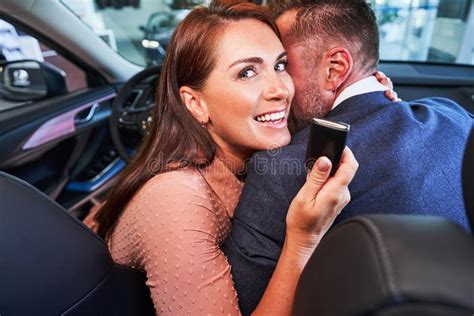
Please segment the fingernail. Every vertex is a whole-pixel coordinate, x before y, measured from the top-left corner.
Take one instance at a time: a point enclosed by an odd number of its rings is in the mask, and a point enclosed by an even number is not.
[[[322,157],[317,160],[316,164],[319,171],[324,172],[328,171],[330,167],[330,160],[326,157]]]

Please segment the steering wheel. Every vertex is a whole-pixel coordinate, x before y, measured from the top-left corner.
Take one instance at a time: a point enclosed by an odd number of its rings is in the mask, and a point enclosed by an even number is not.
[[[152,114],[155,104],[154,93],[156,89],[156,83],[159,77],[161,70],[161,65],[146,68],[129,79],[119,92],[112,104],[112,111],[109,123],[112,142],[117,152],[127,163],[132,159],[133,153],[141,139],[148,133],[148,129],[151,124],[153,119]],[[130,138],[134,140],[134,144],[130,144]],[[127,133],[129,137],[123,137]]]

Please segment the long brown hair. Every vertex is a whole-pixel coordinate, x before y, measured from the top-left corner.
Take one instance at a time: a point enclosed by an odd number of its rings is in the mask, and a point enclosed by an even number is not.
[[[110,239],[112,233],[124,209],[139,189],[153,176],[170,170],[187,166],[196,168],[211,163],[215,157],[216,145],[207,131],[193,117],[182,102],[179,91],[180,86],[188,86],[197,90],[202,89],[208,77],[215,65],[217,44],[221,35],[227,24],[244,19],[256,19],[268,25],[280,37],[278,30],[274,23],[268,10],[264,7],[245,1],[224,0],[211,2],[209,8],[201,7],[192,10],[178,26],[169,44],[161,75],[158,83],[156,105],[152,126],[134,158],[120,176],[117,184],[110,192],[105,203],[101,208],[95,218],[98,224],[98,234],[106,240]]]

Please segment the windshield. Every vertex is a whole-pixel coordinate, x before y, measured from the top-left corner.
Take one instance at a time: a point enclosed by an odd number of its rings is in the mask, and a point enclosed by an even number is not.
[[[474,7],[471,0],[367,0],[372,6],[377,16],[380,32],[380,56],[382,61],[408,61],[474,65]],[[176,25],[187,15],[194,6],[204,4],[205,0],[131,0],[111,1],[89,0],[61,0],[104,40],[121,55],[130,61],[143,66],[162,63],[165,52]]]

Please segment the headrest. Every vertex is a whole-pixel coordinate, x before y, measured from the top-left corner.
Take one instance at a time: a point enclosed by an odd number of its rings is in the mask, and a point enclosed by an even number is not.
[[[27,183],[0,171],[0,313],[7,315],[27,314],[29,310],[40,307],[43,314],[56,314],[67,309],[84,297],[105,278],[113,266],[113,262],[106,245],[102,240],[79,221],[68,214],[61,206]]]
[[[469,234],[455,224],[437,217],[400,215],[367,215],[352,218],[339,224],[325,236],[303,271],[296,293],[294,309],[294,315],[349,315],[382,314],[399,315],[386,310],[397,308],[409,313],[411,306],[417,315],[421,315],[419,308],[423,310],[444,308],[448,310],[447,315],[457,315],[453,310],[471,313],[474,309],[474,242]]]

